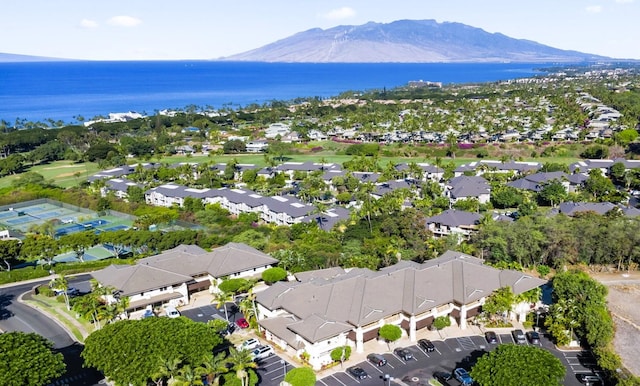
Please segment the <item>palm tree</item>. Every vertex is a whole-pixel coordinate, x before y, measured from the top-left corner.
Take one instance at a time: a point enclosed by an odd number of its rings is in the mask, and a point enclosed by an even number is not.
[[[152,377],[152,379],[156,379],[155,383],[159,386],[165,384],[165,379],[167,380],[166,384],[172,384],[174,380],[175,375],[177,375],[181,364],[182,360],[175,358],[169,358],[163,360],[158,369],[156,373]]]
[[[248,374],[247,369],[254,369],[258,367],[253,358],[250,351],[246,350],[237,350],[232,347],[229,352],[228,363],[232,365],[231,369],[235,371],[238,378],[241,380],[242,386],[248,386],[249,372]]]
[[[51,287],[58,290],[61,290],[64,298],[67,309],[67,310],[71,310],[68,293],[68,282],[65,276],[61,275],[57,278],[51,281]]]
[[[197,368],[207,375],[207,380],[209,384],[214,386],[218,386],[220,376],[225,373],[229,371],[227,364],[228,362],[225,353],[220,353],[214,356],[212,353],[208,353],[203,359],[201,367]]]
[[[203,373],[201,369],[197,368],[193,368],[189,365],[185,365],[178,370],[178,375],[174,377],[174,381],[170,385],[183,386],[193,386],[204,385],[202,378]]]
[[[254,289],[249,289],[246,297],[240,301],[238,305],[241,312],[247,321],[249,321],[254,318],[257,320],[257,314],[255,306],[255,294],[251,291]]]
[[[229,323],[228,313],[226,305],[228,302],[232,302],[234,298],[233,299],[233,294],[228,292],[221,291],[215,294],[214,295],[214,299],[213,297],[212,303],[216,302],[216,309],[220,309],[223,305],[224,306],[225,318]]]

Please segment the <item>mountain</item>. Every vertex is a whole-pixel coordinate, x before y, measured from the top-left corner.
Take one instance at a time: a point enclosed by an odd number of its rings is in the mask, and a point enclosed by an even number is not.
[[[66,61],[70,59],[55,58],[35,56],[15,54],[5,53],[0,53],[0,62],[34,62],[57,61]]]
[[[325,30],[317,28],[308,30],[253,50],[222,58],[220,60],[239,61],[283,62],[401,62],[405,63],[436,62],[571,62],[612,60],[606,57],[578,52],[558,49],[529,40],[517,39],[498,33],[489,33],[481,29],[458,23],[449,22],[439,23],[434,20],[400,20],[386,24],[371,22],[358,26],[339,26]]]

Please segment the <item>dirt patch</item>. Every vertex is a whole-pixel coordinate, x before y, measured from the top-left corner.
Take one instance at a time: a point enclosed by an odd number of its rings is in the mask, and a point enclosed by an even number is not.
[[[56,175],[55,179],[56,178],[60,178],[69,177],[76,176],[74,175],[78,172],[71,172],[67,173],[63,173]]]
[[[44,170],[51,170],[67,168],[84,168],[84,165],[62,165],[60,166],[48,167],[41,169]]]
[[[640,272],[629,272],[627,273],[597,273],[591,275],[597,280],[608,287],[609,292],[607,297],[609,309],[613,315],[616,330],[613,345],[620,356],[625,367],[636,376],[640,375],[640,362],[636,359],[640,357],[640,310],[637,306],[640,302]]]

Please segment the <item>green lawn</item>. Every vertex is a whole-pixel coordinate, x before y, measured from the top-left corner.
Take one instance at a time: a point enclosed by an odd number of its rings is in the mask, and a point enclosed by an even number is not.
[[[77,163],[73,161],[58,161],[47,164],[41,165],[35,165],[27,170],[38,173],[44,176],[45,180],[51,180],[55,184],[64,188],[78,185],[82,181],[87,179],[91,175],[99,170],[97,163],[88,162],[82,163]],[[12,175],[0,178],[0,188],[8,187],[14,179],[20,175]]]
[[[74,335],[75,339],[81,342],[95,329],[91,322],[79,317],[76,317],[76,313],[72,310],[71,311],[67,310],[64,302],[59,302],[54,298],[41,295],[35,295],[32,300],[26,302],[36,307],[43,309],[61,323]]]

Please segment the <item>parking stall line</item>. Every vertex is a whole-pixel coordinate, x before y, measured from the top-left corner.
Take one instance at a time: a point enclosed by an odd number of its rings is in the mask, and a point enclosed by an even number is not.
[[[424,355],[428,358],[430,358],[429,354],[422,349],[417,345],[412,346],[415,347],[416,347],[420,353]]]
[[[368,362],[366,363],[369,363],[370,366],[380,373],[382,373],[384,372],[377,367],[379,366],[376,366]]]
[[[333,375],[331,376],[338,381],[341,385],[346,386],[348,386]],[[359,380],[350,375],[348,375],[349,378],[353,380],[359,384],[360,382]],[[366,376],[370,377],[369,375]]]
[[[456,339],[460,347],[464,350],[472,350],[476,348],[476,346],[472,339],[469,337],[458,337]]]
[[[330,386],[322,380],[325,378],[318,380],[317,379],[316,386],[318,385],[318,383],[324,384],[322,385],[326,386]]]

